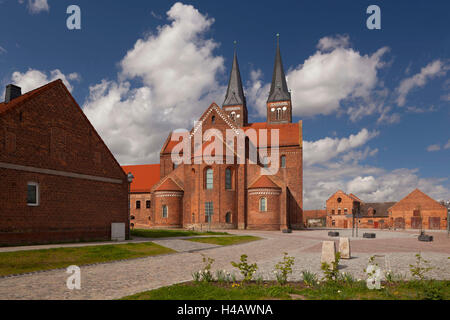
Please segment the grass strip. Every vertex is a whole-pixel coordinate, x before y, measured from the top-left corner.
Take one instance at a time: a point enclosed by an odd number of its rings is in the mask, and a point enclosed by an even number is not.
[[[90,264],[129,259],[158,255],[172,253],[176,251],[150,242],[148,243],[134,243],[114,245],[92,246],[69,248],[61,248],[11,252],[4,252],[0,253],[0,276],[28,273],[38,271],[65,268],[72,265],[80,266]]]

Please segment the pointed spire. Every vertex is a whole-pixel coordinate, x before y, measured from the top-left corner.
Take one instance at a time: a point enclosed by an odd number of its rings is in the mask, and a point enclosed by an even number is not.
[[[237,57],[236,48],[235,46],[233,63],[232,70],[230,76],[228,87],[225,99],[223,106],[238,105],[245,105],[246,103],[239,67]],[[236,47],[236,42],[236,40],[234,43]]]
[[[291,100],[291,95],[288,89],[281,56],[279,41],[279,34],[277,34],[277,48],[275,60],[274,70],[271,87],[268,102],[275,102],[282,101]]]

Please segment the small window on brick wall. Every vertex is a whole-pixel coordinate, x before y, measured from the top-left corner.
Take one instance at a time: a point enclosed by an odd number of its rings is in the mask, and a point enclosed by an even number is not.
[[[151,202],[152,201],[148,200],[146,202],[146,208],[149,209],[151,208]]]
[[[136,201],[136,209],[140,209],[141,207],[141,201]]]
[[[27,205],[30,206],[39,206],[40,199],[39,190],[39,184],[34,182],[29,182],[27,185]]]

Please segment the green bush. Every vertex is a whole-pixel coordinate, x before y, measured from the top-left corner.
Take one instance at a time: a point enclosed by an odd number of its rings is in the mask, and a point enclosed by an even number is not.
[[[294,257],[290,257],[289,258],[288,253],[284,253],[284,255],[283,260],[276,265],[275,268],[274,272],[276,276],[277,280],[277,281],[280,285],[284,285],[287,283],[287,279],[289,275],[293,272],[292,268],[294,264],[295,259]]]
[[[257,271],[258,267],[256,263],[254,264],[248,264],[247,260],[248,256],[246,255],[242,255],[240,259],[241,263],[231,262],[232,266],[239,269],[241,274],[245,277],[243,283],[251,281],[253,278],[254,273]]]
[[[410,270],[411,274],[415,279],[423,281],[426,277],[426,274],[434,268],[430,266],[430,262],[422,258],[421,254],[416,254],[416,264],[414,265],[410,265]]]
[[[324,280],[327,281],[335,281],[339,280],[339,264],[341,256],[340,252],[337,252],[335,256],[335,261],[332,262],[331,266],[327,263],[326,262],[322,263],[322,264],[321,268],[324,273],[325,277]]]

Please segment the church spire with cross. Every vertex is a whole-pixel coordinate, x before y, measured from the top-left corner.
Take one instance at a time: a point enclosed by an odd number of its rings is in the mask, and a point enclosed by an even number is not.
[[[246,99],[244,93],[239,67],[237,56],[236,48],[235,47],[234,54],[233,63],[228,86],[226,95],[225,100],[223,104],[223,108],[226,114],[239,126],[245,126],[248,121],[248,115],[246,104]],[[236,41],[234,43],[236,47]]]
[[[292,123],[292,109],[291,94],[288,88],[281,56],[280,43],[279,39],[281,35],[277,34],[277,44],[274,68],[270,92],[267,103],[267,121],[270,123]]]

